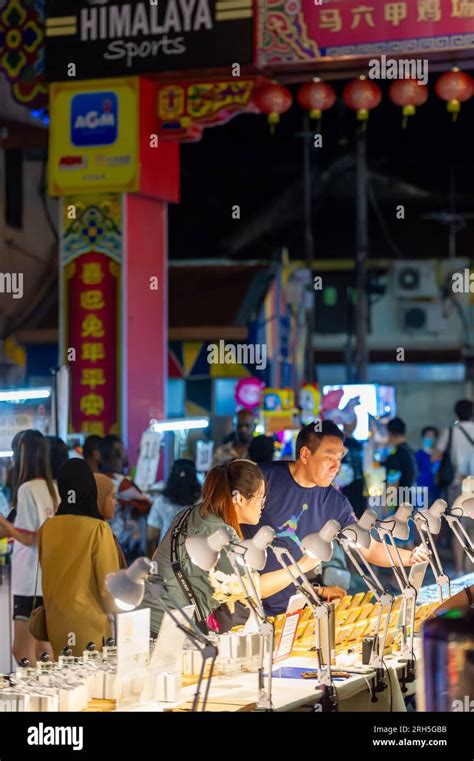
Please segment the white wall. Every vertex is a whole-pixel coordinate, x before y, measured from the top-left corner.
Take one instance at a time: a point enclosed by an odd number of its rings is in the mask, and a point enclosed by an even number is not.
[[[454,418],[454,405],[460,398],[470,398],[471,391],[467,383],[442,382],[436,383],[422,383],[413,382],[396,384],[397,415],[403,419],[407,425],[407,433],[409,442],[417,449],[420,445],[420,429],[426,425],[434,425],[441,430],[453,422]]]

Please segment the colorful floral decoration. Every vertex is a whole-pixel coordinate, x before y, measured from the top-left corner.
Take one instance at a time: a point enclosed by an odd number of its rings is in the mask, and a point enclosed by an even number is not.
[[[264,65],[269,65],[277,63],[293,63],[296,57],[297,61],[307,62],[314,61],[319,57],[320,53],[317,43],[309,37],[300,0],[266,0],[266,23],[261,32],[262,38],[259,45]]]
[[[48,88],[44,78],[44,6],[45,0],[0,0],[0,70],[11,84],[13,96],[17,102],[32,108],[43,108],[47,103]]]
[[[63,257],[64,263],[71,261],[81,254],[93,251],[112,257],[116,261],[121,261],[122,241],[122,215],[120,194],[106,194],[90,196],[66,197],[64,205],[63,232]]]

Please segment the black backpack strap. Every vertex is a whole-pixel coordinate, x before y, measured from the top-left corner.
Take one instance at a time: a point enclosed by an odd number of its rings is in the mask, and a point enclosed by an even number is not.
[[[194,607],[197,620],[202,624],[205,624],[207,618],[202,609],[202,607],[196,598],[189,580],[180,563],[178,552],[178,544],[180,536],[186,535],[190,515],[193,508],[191,507],[181,513],[172,531],[170,549],[171,563],[172,569],[184,594],[188,600]]]
[[[464,435],[468,440],[472,447],[473,445],[474,447],[474,440],[472,439],[471,438],[465,429],[459,424],[457,425],[458,429],[461,430]]]

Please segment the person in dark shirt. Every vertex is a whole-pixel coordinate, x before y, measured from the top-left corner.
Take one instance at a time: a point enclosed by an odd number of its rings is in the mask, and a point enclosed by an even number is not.
[[[346,452],[344,445],[344,435],[333,421],[318,421],[304,427],[298,435],[296,443],[296,461],[282,461],[260,466],[266,481],[266,505],[258,526],[243,526],[245,538],[251,538],[261,526],[268,525],[276,530],[276,545],[286,545],[298,563],[304,564],[304,571],[308,573],[310,558],[304,553],[301,540],[308,535],[319,531],[329,519],[335,519],[343,528],[357,521],[349,500],[332,486]],[[261,578],[261,592],[267,614],[276,615],[285,612],[290,598],[295,592],[295,587],[289,581],[285,570],[280,567],[273,553],[269,550],[267,563]],[[361,551],[369,562],[384,567],[390,566],[383,545],[373,539],[369,549]],[[427,559],[423,547],[411,551],[400,549],[402,563],[409,566]],[[321,597],[340,596],[340,591],[322,589],[316,590]],[[317,566],[317,561],[313,561],[312,567]]]
[[[440,495],[440,490],[437,485],[435,479],[436,473],[439,468],[439,462],[433,462],[432,457],[439,435],[438,429],[433,426],[425,426],[421,432],[422,446],[416,453],[416,460],[418,471],[417,485],[428,489],[429,501],[430,506]]]
[[[381,464],[386,468],[387,478],[387,484],[392,487],[401,487],[409,488],[416,484],[417,473],[416,456],[414,451],[410,445],[406,442],[406,426],[403,420],[396,417],[389,421],[387,428],[389,436],[389,442],[393,448],[393,452]]]
[[[353,479],[350,483],[343,487],[341,491],[347,498],[351,504],[357,517],[360,518],[366,508],[366,500],[364,496],[363,450],[362,444],[352,436],[358,421],[343,425],[346,438],[344,443],[347,450],[343,463],[349,465],[352,469],[353,475]]]

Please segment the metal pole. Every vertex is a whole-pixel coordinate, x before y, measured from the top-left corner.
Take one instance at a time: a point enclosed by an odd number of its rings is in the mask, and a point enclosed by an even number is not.
[[[368,203],[367,180],[367,155],[366,132],[362,124],[358,131],[356,146],[356,311],[355,315],[356,329],[356,368],[357,382],[367,382],[369,353],[367,341],[368,323],[368,309],[369,311],[367,280],[368,234]]]
[[[311,158],[313,134],[310,129],[309,115],[305,112],[303,126],[303,187],[304,209],[304,247],[306,267],[312,272],[312,265],[314,246],[312,223],[312,187]],[[310,383],[315,381],[314,351],[313,346],[314,320],[314,290],[311,295],[311,305],[307,311],[307,335],[308,347],[306,363],[306,382]]]

